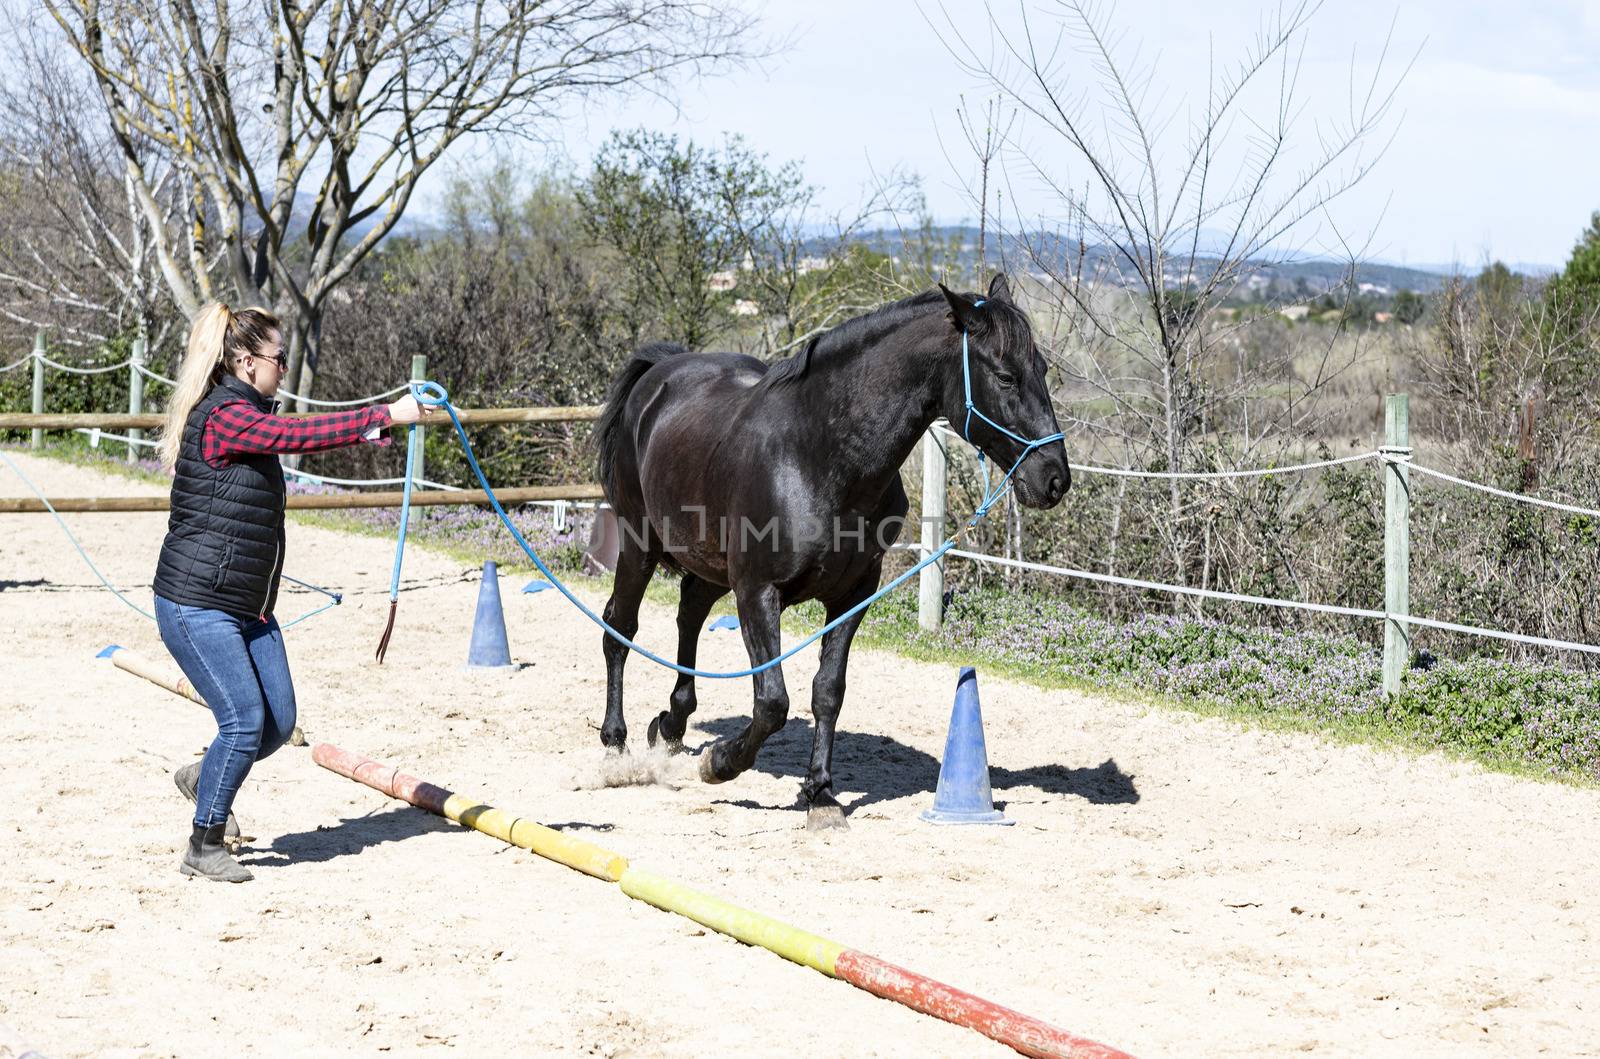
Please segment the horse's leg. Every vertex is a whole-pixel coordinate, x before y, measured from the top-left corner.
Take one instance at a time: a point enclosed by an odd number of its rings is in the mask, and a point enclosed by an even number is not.
[[[697,643],[704,622],[714,604],[730,590],[686,572],[682,579],[677,620],[679,634],[677,664],[691,669],[696,665]],[[675,753],[681,751],[689,715],[695,711],[697,704],[694,677],[680,673],[670,698],[670,711],[663,711],[650,722],[647,734],[649,744],[654,747],[659,737],[664,736],[669,750]]]
[[[772,666],[754,675],[754,705],[752,721],[737,735],[716,741],[701,754],[700,775],[705,782],[715,783],[730,780],[749,768],[766,739],[786,723],[788,712],[788,697],[780,666]],[[768,584],[750,588],[736,587],[740,626],[752,666],[760,665],[781,653],[780,621],[781,603],[777,586]]]
[[[631,640],[637,632],[639,607],[657,562],[657,556],[624,532],[615,574],[613,592],[603,612],[605,623]],[[623,708],[624,668],[630,649],[603,631],[602,635],[607,681],[606,710],[601,730],[601,743],[612,751],[625,752],[627,732]]]
[[[813,684],[812,709],[814,724],[813,747],[807,778],[802,785],[802,794],[808,806],[807,828],[816,830],[847,827],[845,815],[834,794],[831,765],[836,724],[845,693],[848,658],[853,638],[865,614],[864,609],[823,636],[818,669]],[[881,567],[876,566],[847,597],[831,603],[825,612],[830,623],[876,591],[880,580]]]

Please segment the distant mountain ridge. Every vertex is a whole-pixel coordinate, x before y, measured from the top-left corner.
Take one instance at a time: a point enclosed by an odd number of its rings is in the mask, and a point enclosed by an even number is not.
[[[1256,263],[1257,284],[1280,294],[1296,291],[1302,278],[1312,293],[1320,294],[1347,279],[1348,262],[1331,258],[1272,250]],[[1451,277],[1477,275],[1481,266],[1400,264],[1381,260],[1360,261],[1356,269],[1356,281],[1392,293],[1404,289],[1424,294],[1440,290]],[[1032,272],[1032,257],[1025,237],[1009,234],[1000,239],[991,231],[987,237],[986,258],[991,265]],[[969,268],[977,264],[979,231],[975,225],[936,225],[930,232],[938,242],[958,244],[957,262]],[[1132,272],[1112,245],[1092,244],[1083,247],[1085,272]],[[1077,241],[1055,233],[1036,233],[1030,237],[1042,254],[1056,261],[1075,262],[1078,252]],[[1196,243],[1196,273],[1207,275],[1227,245],[1226,234],[1202,230]],[[878,230],[859,234],[854,240],[879,252],[893,255],[903,250],[904,238],[900,231]],[[1521,274],[1538,277],[1558,272],[1558,267],[1517,261],[1506,266]],[[1169,285],[1180,285],[1182,276],[1170,276]],[[1182,261],[1184,256],[1176,251],[1168,261]],[[1190,247],[1183,242],[1180,247],[1185,255]]]
[[[1347,262],[1316,256],[1298,256],[1286,251],[1272,251],[1256,265],[1257,283],[1276,295],[1293,294],[1303,279],[1309,292],[1319,295],[1347,279]],[[1356,280],[1392,294],[1404,288],[1424,294],[1439,291],[1452,276],[1474,276],[1482,267],[1459,264],[1400,264],[1378,259],[1359,263]],[[1002,240],[990,231],[985,256],[990,265],[1024,272],[1033,271],[1030,252],[1023,238],[1009,233]],[[936,225],[929,231],[938,243],[957,244],[956,263],[969,269],[977,264],[980,229],[970,224]],[[437,218],[412,210],[399,221],[391,236],[427,240],[445,233]],[[881,229],[856,233],[852,241],[893,257],[904,250],[905,237],[900,230]],[[1090,244],[1084,248],[1085,271],[1130,271],[1112,246]],[[1202,230],[1197,243],[1196,271],[1203,276],[1227,244],[1226,233]],[[1037,233],[1031,238],[1048,254],[1062,261],[1075,261],[1078,250],[1076,241],[1054,233]],[[1540,277],[1560,271],[1556,266],[1515,261],[1506,266],[1519,274]],[[304,196],[296,204],[292,225],[303,225],[310,214],[311,198]],[[823,255],[836,244],[819,231],[807,251]],[[348,238],[361,239],[379,219],[375,216],[356,227]],[[1182,277],[1172,276],[1168,285],[1178,285]]]

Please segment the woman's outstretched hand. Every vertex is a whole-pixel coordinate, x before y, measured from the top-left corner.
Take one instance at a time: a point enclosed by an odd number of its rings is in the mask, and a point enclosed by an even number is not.
[[[409,392],[387,406],[393,423],[398,424],[412,424],[426,419],[434,415],[437,410],[436,406],[420,405]]]

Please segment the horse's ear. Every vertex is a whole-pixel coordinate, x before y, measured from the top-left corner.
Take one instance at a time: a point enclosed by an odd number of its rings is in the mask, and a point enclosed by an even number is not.
[[[958,329],[967,329],[972,323],[977,314],[975,305],[972,299],[963,294],[951,291],[942,283],[938,283],[939,290],[943,293],[950,307],[952,321]]]
[[[994,276],[988,290],[987,299],[990,300],[1011,303],[1013,302],[1008,280],[1002,271]]]

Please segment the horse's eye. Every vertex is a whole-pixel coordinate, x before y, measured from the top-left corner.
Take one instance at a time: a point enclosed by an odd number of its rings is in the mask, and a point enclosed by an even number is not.
[[[1016,380],[1014,376],[1002,371],[995,371],[994,378],[1001,387],[1007,389],[1016,389]]]

